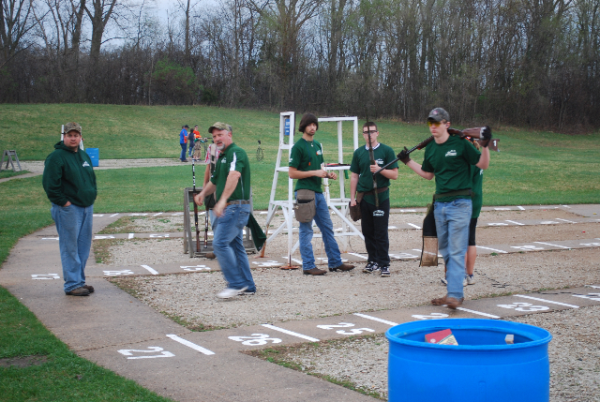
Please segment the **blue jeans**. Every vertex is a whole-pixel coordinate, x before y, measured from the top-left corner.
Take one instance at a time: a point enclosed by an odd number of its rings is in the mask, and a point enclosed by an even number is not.
[[[192,157],[194,150],[194,142],[189,142],[189,157]]]
[[[334,237],[333,226],[324,195],[321,193],[315,193],[315,203],[316,211],[314,219],[322,234],[322,239],[324,243],[325,249],[328,259],[328,267],[333,268],[342,265],[341,254],[337,243]],[[312,222],[307,223],[300,223],[299,228],[299,232],[300,250],[303,264],[303,270],[309,270],[316,267],[311,241],[313,236]]]
[[[447,270],[446,274],[447,286],[447,296],[459,299],[463,297],[463,281],[465,277],[465,256],[468,246],[469,228],[472,211],[472,203],[471,199],[456,199],[449,202],[435,202],[434,214],[435,218],[439,248],[439,252],[443,257]]]
[[[180,157],[180,160],[186,160],[186,150],[187,144],[185,143],[180,143],[180,145],[182,149]]]
[[[57,231],[59,236],[59,246],[63,271],[64,285],[64,291],[68,292],[85,285],[85,267],[90,251],[92,239],[93,205],[88,207],[81,207],[72,204],[66,208],[52,203],[51,212],[52,217],[56,224]]]
[[[214,235],[213,244],[213,248],[224,276],[229,288],[236,289],[241,289],[246,286],[248,291],[255,291],[256,287],[250,269],[248,257],[243,244],[243,229],[247,225],[251,209],[250,204],[234,204],[226,207],[223,216],[219,217],[215,215],[212,223]]]

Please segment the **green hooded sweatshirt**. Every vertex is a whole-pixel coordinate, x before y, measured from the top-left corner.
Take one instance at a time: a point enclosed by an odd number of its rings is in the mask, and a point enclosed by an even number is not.
[[[87,207],[94,204],[97,194],[96,179],[91,160],[87,153],[78,148],[78,152],[72,151],[69,147],[65,146],[63,140],[54,145],[55,150],[46,158],[43,176],[43,187],[50,201],[55,204],[63,206],[69,201],[73,204],[82,207]]]

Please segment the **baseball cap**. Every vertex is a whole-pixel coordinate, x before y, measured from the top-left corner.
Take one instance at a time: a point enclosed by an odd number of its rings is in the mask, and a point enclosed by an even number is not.
[[[443,120],[450,121],[450,118],[448,112],[442,108],[434,108],[429,114],[429,115],[427,119],[429,121],[434,121],[439,122]]]
[[[232,129],[231,125],[221,122],[216,122],[211,126],[209,127],[208,132],[212,134],[213,129],[224,130],[228,131],[231,133],[232,133]]]
[[[64,125],[64,132],[65,134],[70,132],[71,131],[76,131],[80,134],[82,133],[82,129],[80,125],[80,124],[73,122],[69,122]]]

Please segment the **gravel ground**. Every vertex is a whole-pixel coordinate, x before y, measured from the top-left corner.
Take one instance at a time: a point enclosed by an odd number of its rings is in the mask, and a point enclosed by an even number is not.
[[[127,277],[112,279],[125,287],[133,288],[140,299],[156,309],[181,318],[190,323],[190,327],[220,328],[299,320],[357,312],[364,312],[428,304],[431,298],[445,295],[445,288],[440,285],[443,267],[418,267],[418,261],[393,261],[391,268],[392,275],[388,278],[361,273],[362,264],[354,271],[343,273],[329,273],[322,277],[307,277],[296,271],[263,268],[252,271],[258,290],[257,295],[223,301],[213,296],[226,285],[220,273],[196,273],[150,277]],[[522,317],[514,320],[547,328],[555,336],[550,347],[552,401],[600,401],[600,307],[588,307]],[[466,299],[473,299],[505,293],[580,286],[591,283],[600,283],[600,248],[478,257],[476,268],[476,285],[466,287]],[[364,388],[385,394],[387,387],[387,341],[384,337],[338,342],[313,352],[306,344],[288,358],[307,369],[343,380],[349,380]],[[600,224],[526,226],[507,228],[494,227],[478,229],[478,242],[483,245],[506,244],[529,241],[545,241],[600,237]],[[138,240],[124,241],[110,249],[113,266],[145,263],[190,262],[189,256],[182,254],[182,240]],[[482,214],[480,222],[508,219],[569,219],[575,216],[563,211],[491,212]],[[390,231],[391,249],[398,250],[420,246],[420,232],[411,230]],[[268,246],[267,255],[286,255],[286,239],[281,236]],[[394,214],[391,222],[408,222],[419,224],[423,214]],[[361,241],[355,239],[350,242],[353,251],[365,251]],[[313,246],[317,254],[323,253],[322,244],[316,239]],[[146,221],[142,230],[154,231],[154,227]],[[264,222],[264,214],[259,219]]]

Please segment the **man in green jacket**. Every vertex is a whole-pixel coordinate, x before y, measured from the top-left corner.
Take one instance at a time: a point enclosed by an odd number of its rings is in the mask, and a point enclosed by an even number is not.
[[[54,146],[55,150],[46,158],[43,176],[43,187],[52,204],[51,213],[59,235],[59,244],[64,280],[64,290],[67,295],[80,296],[86,296],[94,292],[93,286],[86,286],[84,270],[90,252],[92,237],[93,211],[93,204],[97,195],[96,179],[91,160],[87,153],[79,148],[82,138],[82,127],[77,123],[72,122],[65,125],[65,131],[64,140],[59,142]]]

